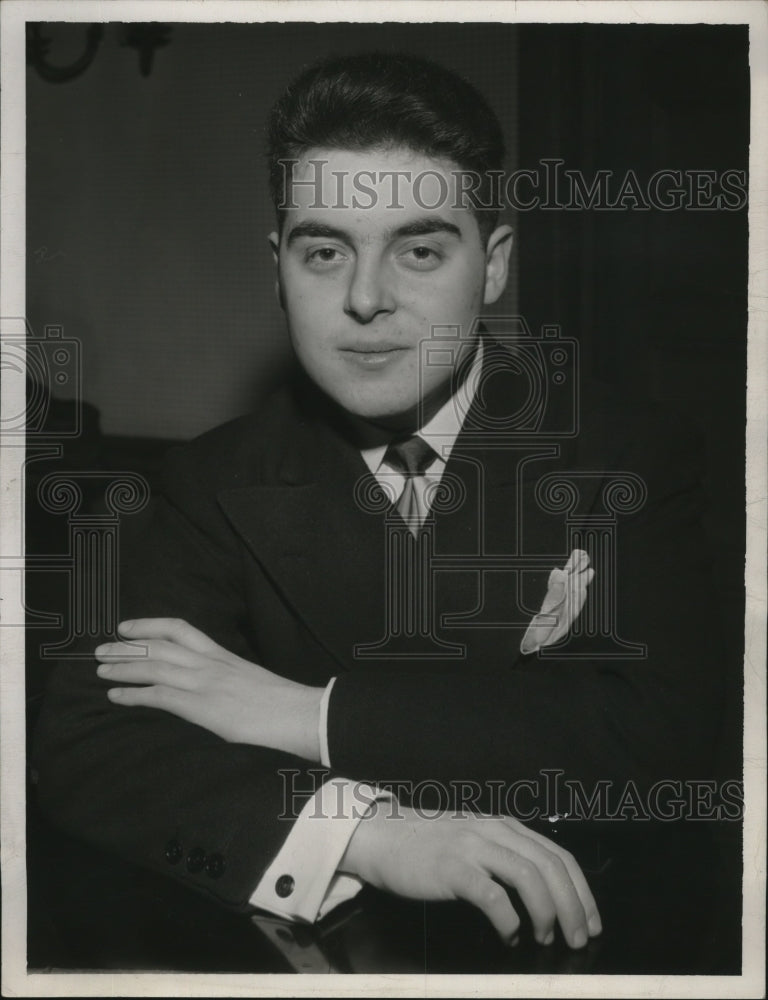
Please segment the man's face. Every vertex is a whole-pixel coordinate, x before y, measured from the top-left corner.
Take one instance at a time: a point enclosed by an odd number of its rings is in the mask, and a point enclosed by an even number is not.
[[[270,235],[278,266],[278,290],[293,347],[305,371],[324,392],[351,414],[388,427],[407,428],[437,409],[449,395],[451,370],[445,365],[420,365],[422,342],[429,338],[434,347],[456,349],[456,335],[439,344],[431,332],[438,327],[448,327],[468,343],[482,304],[496,300],[506,281],[511,229],[500,226],[483,248],[477,220],[469,208],[455,207],[453,163],[428,158],[407,149],[358,151],[319,149],[309,151],[294,168],[289,203],[299,206],[286,209],[281,237]],[[295,184],[308,179],[322,186]]]

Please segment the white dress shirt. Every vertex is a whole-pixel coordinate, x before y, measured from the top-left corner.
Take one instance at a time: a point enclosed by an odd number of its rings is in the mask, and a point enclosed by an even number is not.
[[[326,783],[306,802],[283,846],[265,872],[250,899],[251,904],[284,918],[312,922],[321,918],[342,902],[354,897],[363,885],[362,880],[351,875],[337,873],[337,867],[360,820],[371,813],[374,802],[391,797],[391,793],[362,783],[337,777]],[[468,375],[456,392],[418,432],[437,454],[423,474],[429,483],[439,483],[467,412],[475,396],[482,367],[483,345],[480,341]],[[395,504],[404,488],[406,477],[385,461],[387,441],[361,448],[361,453],[366,465]],[[330,767],[327,726],[329,701],[335,678],[326,687],[321,703],[318,734],[323,767]]]

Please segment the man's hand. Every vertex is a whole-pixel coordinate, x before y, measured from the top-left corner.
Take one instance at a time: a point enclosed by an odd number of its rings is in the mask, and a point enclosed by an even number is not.
[[[305,686],[286,679],[228,652],[196,628],[179,619],[148,619],[121,623],[118,631],[129,641],[99,645],[94,654],[101,661],[97,673],[106,680],[145,686],[111,688],[107,695],[115,704],[162,709],[207,729],[228,741],[269,747],[286,751],[316,762],[320,760],[318,733],[319,710],[323,689]]]
[[[464,899],[484,912],[505,942],[513,943],[521,923],[503,886],[515,889],[532,920],[536,940],[545,945],[554,942],[555,922],[559,923],[568,946],[582,948],[590,937],[599,934],[602,929],[597,907],[585,878],[573,856],[548,839],[532,831],[515,819],[445,813],[434,819],[401,807],[395,816],[386,802],[379,802],[372,814],[360,821],[338,869],[357,876],[379,888],[407,897],[428,900]]]

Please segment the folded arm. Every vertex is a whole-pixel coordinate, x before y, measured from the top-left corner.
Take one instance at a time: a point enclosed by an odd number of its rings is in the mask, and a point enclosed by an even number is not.
[[[635,514],[618,522],[615,591],[616,620],[610,623],[622,637],[648,645],[645,658],[590,658],[590,645],[583,639],[578,660],[536,655],[518,658],[510,638],[509,665],[486,670],[441,670],[439,676],[415,664],[406,671],[339,671],[330,695],[327,734],[330,764],[348,776],[365,780],[515,780],[535,777],[542,768],[561,768],[582,781],[651,782],[666,778],[699,777],[708,770],[719,721],[723,654],[718,645],[717,596],[709,572],[709,551],[700,526],[701,496],[698,465],[688,444],[641,462],[627,464],[642,471],[648,488],[648,502]],[[201,690],[216,689],[216,699],[204,698],[192,720],[222,734],[248,703],[246,727],[238,739],[296,753],[313,762],[321,760],[317,738],[322,687],[287,680],[219,650]],[[190,678],[200,683],[200,669],[175,667],[174,711],[191,712]],[[121,693],[122,705],[169,697],[164,679],[159,687]],[[144,665],[122,663],[111,681],[151,680]],[[146,638],[163,635],[171,639],[178,622],[150,625]],[[102,651],[103,660],[121,656],[120,648]],[[238,669],[240,680],[228,694],[219,685],[230,686]],[[586,602],[597,600],[595,585],[591,586]],[[220,671],[229,657],[226,680]],[[606,570],[593,558],[597,573]],[[212,719],[218,703],[221,719]]]

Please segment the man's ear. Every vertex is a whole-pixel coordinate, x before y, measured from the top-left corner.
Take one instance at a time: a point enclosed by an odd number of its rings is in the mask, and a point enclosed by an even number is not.
[[[276,266],[275,293],[280,308],[284,311],[284,299],[280,280],[279,267],[279,235],[275,230],[268,235],[268,241],[270,245],[274,262]]]
[[[484,304],[490,304],[496,301],[505,289],[508,277],[510,255],[513,243],[513,229],[508,225],[503,225],[496,228],[489,237],[486,249]]]
[[[274,261],[277,265],[279,253],[279,235],[277,231],[272,231],[267,237],[271,250]]]

